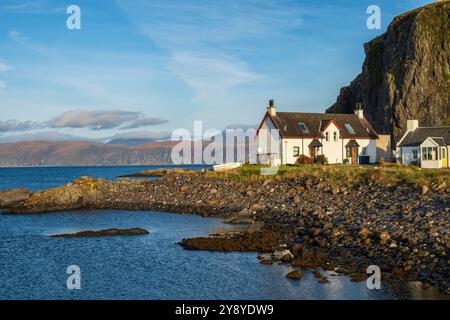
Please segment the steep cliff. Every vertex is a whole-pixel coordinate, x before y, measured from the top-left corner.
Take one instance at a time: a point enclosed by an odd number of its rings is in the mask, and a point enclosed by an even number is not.
[[[450,1],[440,1],[401,15],[395,18],[388,28],[387,32],[364,45],[366,57],[361,74],[347,87],[342,88],[336,103],[326,112],[331,113],[352,113],[357,102],[363,102],[365,110],[365,114],[373,124],[379,133],[392,134],[393,142],[398,141],[404,132],[407,119],[418,119],[421,125],[441,125],[449,122],[450,114]]]

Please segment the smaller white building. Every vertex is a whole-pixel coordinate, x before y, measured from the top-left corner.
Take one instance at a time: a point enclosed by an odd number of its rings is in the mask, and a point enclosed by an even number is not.
[[[407,131],[397,144],[397,157],[402,164],[407,165],[417,165],[423,168],[435,168],[433,169],[448,168],[450,165],[449,161],[450,143],[450,126],[434,127],[419,127],[419,123],[418,120],[408,120],[407,125]]]
[[[362,108],[357,108],[354,114],[330,114],[312,113],[278,112],[272,99],[257,132],[258,146],[258,156],[261,163],[270,163],[274,165],[296,164],[299,157],[303,155],[311,158],[315,158],[320,155],[324,155],[330,164],[338,164],[346,162],[350,164],[368,164],[377,162],[377,142],[378,136],[374,129],[364,116]]]

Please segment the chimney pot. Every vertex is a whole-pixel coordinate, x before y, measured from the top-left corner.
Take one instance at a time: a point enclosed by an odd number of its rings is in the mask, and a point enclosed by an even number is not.
[[[407,120],[407,131],[415,131],[419,126],[419,121],[417,120]]]
[[[276,116],[276,107],[273,99],[269,100],[269,107],[267,108],[267,112],[268,112],[270,116]]]
[[[354,111],[356,116],[360,119],[363,119],[364,117],[364,112],[362,103],[357,103],[356,106],[355,111]]]

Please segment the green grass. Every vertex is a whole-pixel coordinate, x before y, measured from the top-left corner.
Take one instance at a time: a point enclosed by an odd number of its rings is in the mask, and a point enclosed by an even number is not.
[[[281,180],[289,178],[314,179],[321,178],[327,181],[332,185],[341,186],[350,186],[358,184],[366,184],[370,182],[379,183],[386,185],[410,185],[415,186],[430,185],[433,183],[449,185],[450,179],[450,170],[446,169],[422,169],[415,167],[409,167],[392,164],[383,164],[376,166],[357,166],[335,165],[316,165],[294,166],[280,166],[275,175],[261,176],[261,170],[270,167],[261,165],[244,165],[237,170],[227,173],[219,173],[209,172],[210,177],[223,177],[239,179],[272,179]]]

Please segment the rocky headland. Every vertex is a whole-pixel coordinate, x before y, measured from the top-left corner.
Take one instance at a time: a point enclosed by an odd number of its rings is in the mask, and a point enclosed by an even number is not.
[[[41,213],[66,210],[93,209],[146,210],[194,214],[220,217],[231,220],[243,219],[248,223],[256,222],[262,226],[251,231],[236,232],[193,239],[183,239],[180,244],[187,249],[230,251],[255,251],[263,253],[272,253],[287,249],[290,254],[279,255],[273,254],[263,260],[268,264],[278,260],[303,269],[320,268],[350,275],[356,281],[367,280],[366,267],[373,264],[380,266],[384,280],[420,280],[426,285],[433,285],[449,295],[449,259],[450,237],[449,232],[450,192],[448,171],[433,173],[416,169],[398,169],[345,167],[331,168],[306,168],[297,172],[269,177],[234,174],[216,174],[208,172],[177,171],[155,172],[159,179],[153,180],[120,179],[113,181],[84,177],[64,186],[32,193],[24,190],[13,192],[15,201],[5,201],[4,197],[11,197],[11,192],[1,193],[0,198],[4,213],[15,214]],[[416,182],[410,181],[413,176]]]
[[[349,86],[342,88],[335,104],[328,109],[328,113],[353,113],[356,103],[360,102],[364,103],[364,112],[379,134],[391,134],[393,146],[403,136],[407,120],[416,119],[424,126],[450,125],[450,1],[446,0],[436,2],[403,14],[394,18],[385,33],[365,44],[364,48],[366,55],[361,74],[354,79]]]

